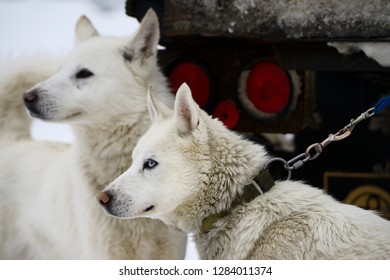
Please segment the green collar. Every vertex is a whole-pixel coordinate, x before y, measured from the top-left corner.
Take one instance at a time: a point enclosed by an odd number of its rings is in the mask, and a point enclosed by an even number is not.
[[[236,196],[229,208],[230,210],[223,211],[209,216],[203,219],[202,223],[201,232],[204,233],[208,233],[213,227],[215,223],[220,219],[226,216],[230,213],[232,209],[236,208],[238,205],[242,205],[251,201],[260,195],[270,190],[275,184],[275,183],[270,174],[268,169],[264,169],[254,178],[251,183],[245,186],[242,194]]]

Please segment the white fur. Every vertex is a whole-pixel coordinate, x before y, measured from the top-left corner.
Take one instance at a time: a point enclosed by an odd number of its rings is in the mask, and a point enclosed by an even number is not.
[[[246,140],[221,125],[219,121],[211,118],[196,105],[192,98],[188,87],[184,84],[177,93],[174,112],[171,112],[153,96],[148,98],[148,107],[154,123],[147,133],[141,138],[133,152],[133,162],[131,167],[107,187],[102,194],[111,199],[103,205],[109,214],[121,218],[146,217],[158,218],[187,232],[192,232],[200,255],[204,259],[390,259],[390,222],[369,211],[350,205],[340,203],[320,190],[300,182],[288,181],[277,182],[271,190],[247,203],[231,208],[232,201],[262,168],[269,157],[262,147]],[[227,215],[217,220],[209,231],[202,230],[202,222],[206,217],[227,210]],[[156,162],[152,168],[143,168],[150,158]]]
[[[40,82],[25,94],[37,93],[38,97],[35,102],[27,102],[31,115],[49,121],[62,122],[71,124],[75,134],[75,143],[70,146],[59,143],[42,142],[29,140],[28,125],[12,126],[7,123],[22,123],[26,118],[22,114],[23,101],[20,95],[31,85],[29,71],[16,71],[16,75],[9,75],[0,97],[1,112],[0,173],[0,194],[3,200],[0,206],[0,259],[183,259],[185,254],[186,236],[161,222],[149,219],[138,219],[131,221],[120,221],[105,215],[95,196],[110,182],[131,165],[130,155],[138,139],[150,125],[146,101],[147,86],[151,84],[168,105],[173,103],[172,95],[168,89],[165,79],[156,65],[157,44],[159,36],[158,22],[154,11],[149,11],[132,38],[119,38],[101,37],[87,18],[83,16],[76,25],[76,45],[53,76],[52,66],[42,62],[30,71],[42,74],[33,76],[35,83]],[[87,69],[94,74],[89,77],[77,78],[80,69]],[[8,107],[4,100],[13,105]],[[19,108],[16,114],[13,107]]]
[[[10,59],[6,59],[0,63],[0,122],[0,141],[12,141],[30,138],[30,130],[31,120],[25,112],[25,108],[22,99],[23,92],[32,87],[39,81],[45,80],[49,77],[57,70],[59,63],[59,59],[42,54],[35,54],[34,56],[28,57],[24,57],[14,61]]]

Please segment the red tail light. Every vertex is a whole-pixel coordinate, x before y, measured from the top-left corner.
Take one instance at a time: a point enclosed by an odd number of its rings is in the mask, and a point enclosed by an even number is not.
[[[217,118],[223,122],[226,127],[230,129],[234,128],[237,124],[239,120],[239,111],[236,106],[234,102],[230,100],[229,100],[219,103],[216,107],[213,116]]]
[[[289,106],[291,103],[294,92],[293,91],[290,79],[289,73],[275,63],[266,61],[265,61],[254,64],[249,70],[243,71],[240,78],[239,98],[243,105],[252,116],[264,119],[268,119],[274,121],[284,115],[289,111]]]
[[[289,78],[283,69],[274,63],[268,62],[262,62],[254,66],[250,72],[246,83],[247,85],[247,93],[248,97],[257,108],[262,111],[268,113],[278,113],[284,109],[288,102],[290,95],[290,85]]]
[[[194,99],[202,109],[207,109],[208,106],[211,100],[212,92],[212,82],[209,75],[204,67],[199,64],[192,61],[186,60],[179,60],[178,62],[172,63],[168,70],[167,74],[169,78],[170,83],[175,93],[182,83],[187,83],[191,90]]]

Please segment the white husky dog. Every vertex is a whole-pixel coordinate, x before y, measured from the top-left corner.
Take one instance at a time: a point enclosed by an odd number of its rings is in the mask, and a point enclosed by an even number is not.
[[[96,199],[96,194],[131,165],[131,153],[138,139],[151,124],[147,111],[146,89],[151,82],[167,105],[173,105],[173,96],[168,89],[165,79],[156,65],[156,59],[159,30],[157,17],[153,11],[149,11],[142,21],[135,35],[130,38],[101,37],[86,17],[81,17],[76,26],[76,46],[65,59],[56,74],[43,81],[49,74],[51,66],[42,61],[38,69],[23,70],[12,81],[8,80],[8,86],[3,86],[0,98],[1,109],[0,136],[0,194],[3,200],[0,204],[0,259],[11,259],[183,259],[185,255],[186,235],[160,221],[149,219],[139,219],[131,221],[121,221],[105,215]],[[20,89],[31,83],[31,78],[41,82],[24,94],[24,101],[32,116],[45,120],[71,124],[75,134],[75,143],[69,146],[63,144],[29,140],[26,119],[20,115],[23,102]],[[42,71],[41,75],[33,75],[35,71]]]
[[[192,232],[200,255],[204,259],[390,259],[390,222],[370,212],[351,205],[342,204],[320,190],[300,182],[286,181],[277,181],[270,190],[261,194],[252,180],[266,164],[268,157],[262,146],[249,142],[226,128],[217,120],[210,117],[196,105],[192,98],[189,86],[183,85],[178,91],[173,112],[152,95],[148,94],[148,106],[153,125],[138,143],[133,152],[133,162],[131,167],[107,187],[98,197],[108,214],[121,218],[146,217],[158,218],[186,232]],[[270,181],[267,176],[256,181],[264,187]]]

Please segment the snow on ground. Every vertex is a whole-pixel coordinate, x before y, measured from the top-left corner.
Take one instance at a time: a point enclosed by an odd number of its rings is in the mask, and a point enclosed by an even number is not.
[[[129,35],[137,28],[138,24],[137,20],[126,16],[124,10],[125,0],[108,1],[70,0],[0,0],[0,35],[1,39],[0,50],[0,61],[10,58],[16,58],[33,54],[37,52],[45,52],[51,55],[64,55],[73,47],[73,33],[75,24],[78,18],[83,14],[87,15],[102,35],[119,36],[125,36]],[[39,121],[34,121],[32,132],[34,138],[40,140],[48,140],[61,141],[70,143],[74,140],[72,132],[68,125],[50,124]],[[186,259],[198,259],[198,255],[195,248],[193,240],[189,237]]]

